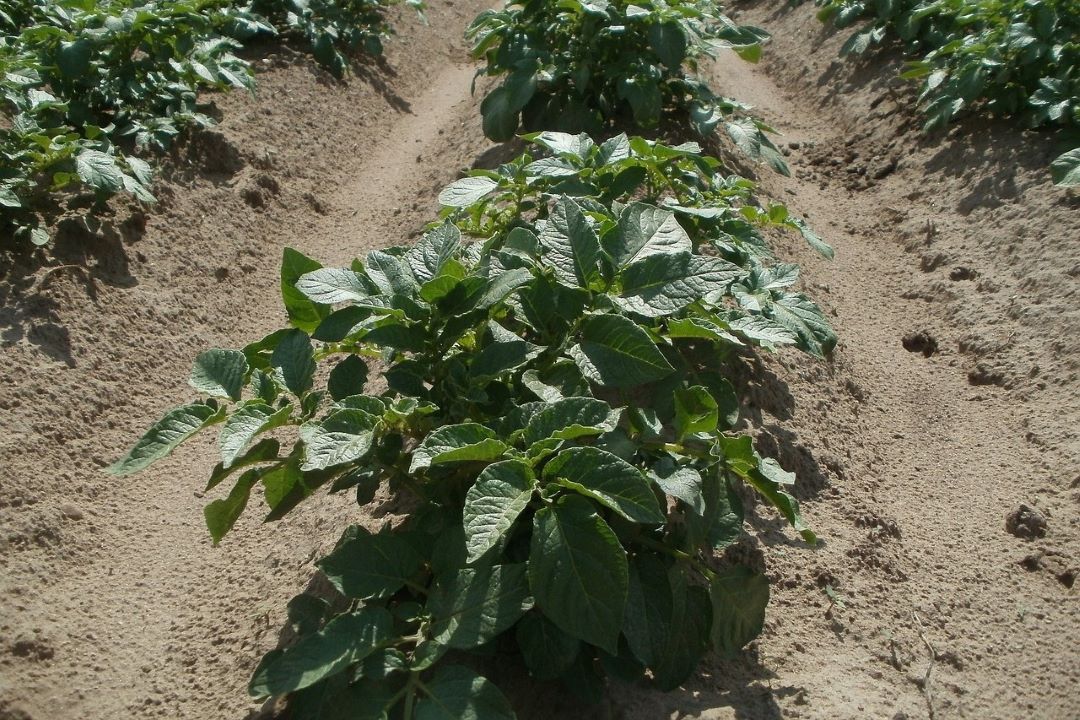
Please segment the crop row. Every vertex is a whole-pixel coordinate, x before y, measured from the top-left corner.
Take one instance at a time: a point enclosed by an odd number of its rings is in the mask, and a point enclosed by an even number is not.
[[[213,119],[201,111],[197,93],[203,89],[255,88],[251,65],[234,54],[242,45],[281,35],[302,37],[319,63],[339,77],[345,72],[349,56],[355,52],[380,53],[382,39],[390,30],[384,18],[385,8],[396,0],[113,0],[18,0],[0,5],[0,100],[4,117],[0,129],[0,232],[43,246],[49,239],[42,212],[66,190],[92,192],[98,207],[110,196],[125,191],[141,202],[152,203],[152,167],[142,156],[167,147],[185,128],[212,126]]]
[[[732,655],[761,632],[770,591],[767,577],[723,552],[746,537],[746,508],[758,503],[785,518],[807,544],[816,542],[791,491],[795,476],[757,453],[744,420],[739,377],[752,355],[792,347],[822,358],[837,341],[819,306],[797,289],[799,267],[776,259],[762,231],[782,227],[798,233],[820,254],[831,258],[830,247],[782,205],[758,203],[753,183],[732,173],[693,142],[677,144],[615,132],[618,123],[708,133],[723,121],[739,146],[780,167],[763,125],[686,73],[705,37],[713,50],[728,43],[753,60],[764,32],[735,26],[708,3],[616,3],[563,0],[482,14],[468,31],[492,74],[506,76],[481,105],[485,131],[502,139],[536,123],[583,124],[608,137],[546,129],[523,135],[530,150],[493,170],[477,169],[439,193],[440,211],[416,245],[373,250],[344,268],[327,268],[294,249],[285,250],[280,279],[286,326],[240,349],[212,349],[198,355],[189,381],[202,399],[169,411],[108,471],[120,476],[140,472],[201,431],[217,431],[220,458],[207,483],[206,523],[215,542],[222,540],[259,493],[273,522],[321,491],[353,494],[360,508],[391,510],[381,527],[353,525],[318,564],[335,592],[297,595],[287,609],[297,642],[266,654],[248,686],[254,697],[286,697],[291,718],[510,720],[514,709],[495,683],[477,672],[488,657],[511,658],[538,680],[558,680],[587,699],[599,699],[606,677],[672,689],[689,679],[708,651]],[[596,39],[593,61],[569,25]]]
[[[1015,118],[1026,127],[1059,127],[1063,152],[1050,164],[1054,183],[1067,186],[1080,185],[1080,6],[1073,0],[818,0],[820,19],[842,28],[860,24],[841,49],[842,55],[858,55],[884,40],[898,41],[911,59],[902,77],[921,81],[920,108],[926,115],[926,130],[937,129],[969,112]]]

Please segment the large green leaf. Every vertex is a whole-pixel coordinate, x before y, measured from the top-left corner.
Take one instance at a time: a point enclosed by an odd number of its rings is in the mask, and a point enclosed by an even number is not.
[[[259,401],[252,401],[241,406],[227,418],[220,432],[218,441],[221,452],[223,468],[229,468],[244,451],[248,444],[259,434],[287,423],[291,416],[293,408],[290,404],[276,410],[271,406]]]
[[[431,466],[453,462],[474,461],[492,461],[502,457],[508,448],[506,444],[496,438],[493,431],[475,422],[441,427],[431,432],[414,452],[409,472],[413,473]]]
[[[495,685],[465,666],[452,665],[439,668],[433,678],[422,683],[421,688],[424,695],[416,704],[414,720],[515,720],[515,715],[509,702]]]
[[[645,665],[653,667],[663,656],[672,630],[671,625],[674,603],[668,576],[668,568],[660,556],[652,553],[638,553],[630,560],[628,594],[623,629],[623,633],[633,654]]]
[[[480,646],[511,627],[532,606],[525,563],[476,568],[463,568],[445,582],[440,582],[430,595],[426,608],[432,618],[430,632],[431,638],[439,644],[465,650]]]
[[[598,435],[612,430],[617,426],[622,410],[614,410],[604,401],[588,397],[569,397],[546,404],[529,418],[524,430],[524,441],[527,447],[549,438],[568,440],[586,436]]]
[[[335,587],[347,597],[361,599],[379,599],[389,597],[399,590],[422,568],[423,560],[406,537],[400,533],[385,531],[373,535],[358,529],[357,535],[339,545],[331,554],[319,561],[319,567]]]
[[[686,35],[680,23],[675,21],[659,23],[651,23],[648,28],[648,35],[650,46],[665,65],[672,70],[679,70],[686,56],[688,43]]]
[[[316,366],[313,347],[309,336],[303,330],[295,329],[286,332],[280,339],[271,356],[270,365],[275,368],[277,379],[295,395],[302,396],[311,388]]]
[[[543,473],[545,479],[556,482],[583,494],[614,510],[630,521],[647,524],[660,524],[665,518],[649,482],[639,470],[624,460],[604,450],[589,446],[565,449],[545,465]]]
[[[498,186],[498,182],[488,177],[480,176],[463,178],[449,185],[439,193],[438,200],[441,206],[460,208],[467,207],[475,203],[495,190]]]
[[[1080,185],[1080,146],[1064,153],[1053,160],[1050,167],[1053,180],[1056,185],[1065,186],[1075,186]]]
[[[822,357],[834,348],[838,338],[818,306],[802,294],[786,293],[766,307],[766,312],[776,321],[799,337],[800,347],[817,356]]]
[[[517,624],[515,634],[518,646],[531,675],[538,680],[553,680],[568,670],[580,652],[581,642],[576,638],[566,634],[539,612],[529,612]]]
[[[693,243],[672,212],[644,203],[634,202],[626,206],[620,213],[616,229],[604,236],[604,248],[615,264],[616,268],[623,268],[630,264],[655,255],[667,255],[693,252]]]
[[[504,537],[520,514],[526,507],[536,487],[536,480],[529,465],[518,460],[508,460],[492,464],[483,470],[467,493],[463,510],[463,519],[469,560],[474,561],[483,556]]]
[[[295,284],[296,289],[314,303],[325,305],[347,302],[361,301],[367,299],[371,293],[364,276],[351,270],[338,268],[322,268],[302,274]]]
[[[504,341],[496,341],[483,348],[480,352],[476,354],[470,366],[470,371],[474,378],[482,381],[487,380],[519,367],[538,355],[544,348],[520,339],[515,339]]]
[[[378,416],[360,408],[344,408],[333,412],[320,422],[306,424],[301,432],[305,441],[303,471],[326,469],[359,460],[371,449],[374,438],[374,431],[379,422]]]
[[[545,262],[553,269],[557,278],[568,285],[586,288],[599,276],[598,263],[600,247],[596,233],[590,225],[580,206],[570,197],[560,196],[539,237],[539,241],[544,251]]]
[[[649,317],[656,317],[674,314],[693,302],[719,303],[732,282],[745,274],[741,268],[722,259],[682,253],[674,254],[652,255],[627,267],[620,276],[622,289],[615,302],[625,310]]]
[[[76,171],[80,179],[89,186],[99,191],[107,193],[116,193],[123,189],[124,184],[123,173],[117,164],[115,157],[99,151],[87,149],[79,153],[75,158]]]
[[[387,720],[392,705],[396,699],[392,685],[363,679],[351,683],[347,673],[339,673],[289,695],[288,712],[290,720]],[[365,662],[370,662],[374,655],[368,657]]]
[[[768,578],[744,566],[736,566],[714,577],[710,582],[710,592],[712,608],[712,622],[711,639],[715,650],[722,655],[733,656],[745,645],[758,636],[763,628],[766,608],[769,598]]]
[[[446,265],[459,251],[461,234],[457,227],[449,221],[425,234],[417,244],[406,253],[406,260],[410,267],[415,278],[421,283],[425,283],[437,277]]]
[[[291,248],[284,248],[280,278],[280,288],[283,300],[290,322],[294,327],[309,333],[314,331],[331,310],[327,307],[320,306],[304,295],[295,285],[305,273],[315,272],[323,267],[320,263]]]
[[[170,411],[150,428],[126,455],[107,468],[106,472],[115,475],[128,475],[144,469],[159,459],[167,455],[186,439],[204,427],[221,421],[225,416],[224,409],[200,403],[179,407]]]
[[[626,553],[612,530],[596,512],[589,501],[580,496],[568,495],[536,513],[530,551],[529,570],[530,585],[538,607],[554,623],[567,633],[615,654],[621,629],[628,584]]]
[[[322,630],[303,638],[295,645],[283,651],[277,650],[268,654],[257,668],[249,685],[249,692],[256,697],[279,695],[302,689],[344,670],[350,665],[363,659],[389,638],[392,630],[392,618],[386,609],[379,607],[366,607],[354,612],[344,614],[330,621]]]
[[[240,350],[211,349],[202,353],[197,357],[190,376],[189,382],[192,387],[201,392],[217,397],[239,400],[248,368],[246,357]]]
[[[668,576],[672,600],[672,611],[665,640],[659,651],[652,668],[655,681],[661,690],[673,690],[687,680],[697,668],[707,647],[711,623],[711,614],[708,594],[702,587],[688,585],[685,570],[677,565],[668,570]]]
[[[582,325],[581,343],[571,348],[571,355],[587,378],[604,387],[628,387],[661,379],[671,374],[673,369],[646,332],[628,318],[615,315],[595,315],[587,318]]]

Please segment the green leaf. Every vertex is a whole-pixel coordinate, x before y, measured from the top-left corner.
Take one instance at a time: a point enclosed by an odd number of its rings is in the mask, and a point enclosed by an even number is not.
[[[640,76],[624,77],[619,80],[617,92],[618,96],[630,104],[635,123],[643,127],[653,127],[658,123],[661,117],[663,104],[663,97],[660,86],[656,80],[650,77]]]
[[[336,588],[347,597],[367,600],[388,598],[399,590],[415,575],[421,570],[424,561],[404,534],[387,531],[372,535],[358,528],[359,532],[352,538],[338,545],[332,553],[318,562],[318,566]]]
[[[790,171],[782,157],[773,144],[751,118],[741,118],[723,123],[726,131],[736,146],[754,160],[764,161],[782,175],[789,176]]]
[[[321,423],[308,423],[304,428],[306,442],[304,452],[303,471],[320,470],[354,462],[365,456],[371,449],[374,439],[373,431],[379,423],[379,417],[360,408],[346,408],[330,413]]]
[[[144,469],[167,455],[186,439],[203,428],[223,420],[225,416],[225,409],[212,405],[198,403],[176,408],[170,411],[151,427],[136,443],[127,454],[106,469],[107,473],[118,476],[129,475]]]
[[[289,695],[288,710],[290,720],[388,720],[389,712],[396,699],[394,691],[390,685],[364,679],[351,683],[347,673],[339,673]],[[365,662],[369,662],[375,656],[369,656]]]
[[[431,466],[453,462],[472,461],[490,461],[498,459],[509,449],[507,445],[496,438],[494,433],[483,425],[472,423],[465,423],[438,428],[427,436],[413,454],[409,472],[413,473]]]
[[[0,206],[12,208],[22,208],[22,202],[16,193],[13,187],[8,185],[0,185]]]
[[[276,379],[298,397],[307,393],[311,388],[316,366],[314,358],[314,350],[309,336],[302,330],[295,329],[286,332],[276,345],[271,356],[271,366],[275,368]]]
[[[408,265],[398,258],[385,252],[376,250],[368,254],[365,266],[367,275],[384,295],[394,295],[413,296],[418,289],[417,283]]]
[[[415,278],[421,283],[426,283],[439,275],[450,260],[458,253],[461,242],[461,232],[448,219],[444,224],[425,234],[417,244],[406,253],[406,259]]]
[[[261,401],[252,401],[241,406],[228,417],[220,432],[218,442],[221,452],[223,468],[227,469],[237,460],[251,441],[259,434],[287,423],[291,417],[293,406],[287,405],[277,410]]]
[[[622,410],[614,410],[604,401],[587,397],[570,397],[546,404],[540,411],[532,415],[525,428],[524,440],[527,447],[549,438],[568,440],[585,436],[598,435],[612,430],[617,426]]]
[[[618,270],[630,264],[655,255],[668,255],[693,252],[693,243],[672,212],[634,201],[626,206],[620,214],[616,229],[604,237],[604,249],[612,259]]]
[[[687,37],[679,22],[665,22],[663,23],[653,23],[648,26],[648,36],[650,45],[662,62],[671,70],[679,70],[687,53]]]
[[[702,492],[702,477],[698,471],[690,467],[676,467],[672,462],[669,468],[655,468],[651,476],[653,480],[667,495],[679,499],[689,507],[692,512],[699,516],[704,516],[706,508],[705,501]]]
[[[716,430],[719,415],[717,402],[703,386],[694,386],[689,388],[677,388],[674,394],[675,418],[675,427],[677,440],[681,441],[688,435],[699,433],[711,433]]]
[[[815,356],[822,357],[834,348],[837,341],[837,337],[819,307],[804,294],[787,293],[768,305],[765,310],[773,319],[799,337],[799,346]]]
[[[629,569],[628,597],[624,619],[623,633],[634,656],[647,666],[653,666],[663,657],[672,631],[671,625],[674,603],[666,565],[659,555],[651,553],[638,553],[630,560]]]
[[[229,467],[225,467],[224,462],[219,462],[212,470],[205,489],[207,491],[211,490],[236,471],[250,465],[277,460],[280,449],[280,442],[273,438],[264,438],[241,456],[235,459]]]
[[[1075,148],[1060,155],[1053,160],[1050,167],[1054,184],[1067,187],[1080,185],[1080,148]]]
[[[680,566],[675,566],[668,571],[669,584],[671,589],[672,611],[668,626],[669,630],[652,667],[655,681],[659,689],[667,691],[672,690],[684,683],[697,668],[706,648],[710,630],[711,614],[708,594],[700,587],[687,585],[685,570]]]
[[[526,507],[536,487],[536,480],[530,466],[517,460],[507,460],[490,465],[483,470],[466,495],[463,511],[463,518],[469,562],[473,562],[482,557],[506,535],[519,515]]]
[[[516,641],[531,676],[539,680],[553,680],[568,671],[580,652],[581,642],[576,638],[568,635],[538,612],[529,612],[519,621],[515,629]]]
[[[558,156],[569,157],[579,161],[587,160],[595,144],[588,134],[582,133],[576,135],[567,133],[550,131],[537,132],[523,136],[526,140],[543,146]]]
[[[469,207],[494,191],[499,185],[497,181],[485,176],[477,176],[463,178],[451,184],[442,190],[438,196],[438,201],[441,206],[460,208]]]
[[[711,641],[716,651],[722,655],[733,656],[745,645],[759,635],[764,625],[765,612],[769,597],[768,578],[743,566],[736,566],[711,578],[709,591],[712,605],[712,619]]]
[[[379,607],[365,607],[355,612],[344,614],[330,621],[322,630],[303,638],[295,645],[283,651],[277,650],[268,654],[259,665],[249,685],[249,693],[255,697],[275,696],[306,688],[323,679],[341,672],[350,665],[363,659],[391,637],[392,618],[386,609]]]
[[[788,224],[793,225],[810,246],[822,256],[828,259],[834,259],[834,252],[833,248],[811,229],[805,221],[800,218],[794,217],[788,217]]]
[[[627,593],[628,575],[626,554],[614,533],[584,497],[568,494],[535,514],[529,564],[530,585],[537,605],[550,620],[570,635],[600,647],[613,654],[617,651]]]
[[[483,645],[514,625],[532,605],[524,563],[477,568],[463,568],[446,582],[440,582],[430,595],[426,608],[432,617],[430,635],[435,642],[446,646],[467,650]]]
[[[518,115],[531,99],[536,89],[536,81],[531,73],[515,72],[509,75],[500,86],[491,91],[481,103],[482,125],[485,136],[495,142],[506,142],[513,139],[519,123]]]
[[[75,162],[77,174],[83,182],[96,190],[107,193],[116,193],[123,189],[124,185],[123,174],[116,161],[115,157],[96,150],[83,150],[76,157]]]
[[[664,522],[665,517],[659,506],[649,482],[637,468],[609,452],[589,446],[564,449],[544,466],[543,476],[546,480],[553,481],[583,494],[610,508],[631,521],[646,524],[659,524]]]
[[[545,262],[551,266],[559,280],[571,286],[586,288],[598,277],[599,240],[578,204],[568,196],[561,196],[556,203],[539,237],[539,241],[544,251]]]
[[[495,685],[469,668],[457,665],[439,667],[434,677],[420,685],[425,696],[418,701],[415,708],[415,720],[515,720],[515,715],[509,702]]]
[[[321,269],[322,265],[292,248],[285,248],[283,252],[280,287],[283,300],[290,322],[295,328],[308,332],[314,332],[323,319],[329,314],[329,308],[317,305],[296,288],[296,284],[304,274]]]
[[[367,299],[370,294],[368,285],[363,275],[347,269],[331,268],[322,268],[302,274],[295,284],[296,289],[313,302],[322,305],[330,305],[338,303],[360,301]]]
[[[628,387],[661,379],[671,374],[673,369],[645,331],[628,318],[614,315],[594,315],[587,318],[582,325],[581,343],[571,348],[570,353],[588,379],[604,387]]]
[[[347,397],[363,393],[368,377],[368,366],[358,355],[350,355],[341,361],[330,371],[327,384],[327,388],[333,400],[340,400]]]
[[[70,42],[61,42],[55,53],[58,68],[68,81],[79,79],[90,71],[90,63],[94,47],[91,41],[85,38]]]
[[[247,359],[241,350],[212,349],[202,353],[197,357],[188,383],[198,391],[217,397],[239,400],[241,395],[248,367]]]
[[[229,532],[246,507],[252,487],[259,479],[263,473],[260,469],[253,469],[244,473],[236,483],[227,498],[213,501],[204,508],[204,516],[206,524],[215,545]]]
[[[616,304],[624,310],[649,317],[657,317],[674,314],[693,302],[719,303],[732,282],[746,274],[739,266],[718,258],[683,253],[675,255],[653,255],[626,268],[621,275],[622,289],[620,296],[615,298]]]
[[[479,380],[486,380],[496,377],[505,372],[519,367],[537,356],[544,348],[522,340],[518,339],[509,341],[493,342],[476,354],[470,366],[470,371],[473,377]]]

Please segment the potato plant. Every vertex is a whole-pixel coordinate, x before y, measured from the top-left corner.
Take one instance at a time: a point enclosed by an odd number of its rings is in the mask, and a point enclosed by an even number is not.
[[[42,246],[49,238],[35,212],[46,195],[69,189],[88,190],[100,200],[125,191],[140,201],[153,203],[151,165],[136,156],[167,147],[183,129],[214,125],[197,96],[203,90],[254,89],[251,65],[234,54],[244,43],[282,33],[304,35],[317,61],[339,77],[344,72],[346,55],[363,50],[376,55],[389,28],[382,16],[388,3],[375,0],[260,0],[255,5],[234,0],[60,0],[20,0],[0,6],[0,155],[5,159],[0,174],[0,227]]]
[[[1070,0],[821,0],[818,18],[842,28],[862,23],[841,48],[841,55],[860,54],[886,39],[897,39],[912,59],[902,77],[922,81],[919,104],[926,117],[926,130],[938,129],[970,110],[998,116],[1015,116],[1028,127],[1050,126],[1063,128],[1067,147],[1073,148],[1055,159],[1051,167],[1054,182],[1063,185],[1080,185],[1080,6]]]
[[[816,541],[789,490],[795,477],[755,451],[751,437],[739,429],[740,400],[729,378],[732,362],[755,349],[797,344],[814,353],[827,353],[836,340],[816,304],[789,289],[799,275],[797,266],[770,262],[755,225],[784,219],[777,210],[753,207],[743,181],[722,178],[719,166],[689,145],[675,148],[621,135],[598,145],[587,136],[545,133],[531,139],[551,156],[520,159],[497,173],[462,179],[444,191],[445,215],[414,246],[372,251],[346,268],[327,268],[291,249],[284,256],[280,283],[289,325],[240,350],[210,349],[197,358],[190,382],[206,399],[171,410],[108,471],[121,475],[139,472],[203,429],[216,428],[221,457],[206,486],[220,495],[205,508],[213,540],[221,541],[259,491],[268,507],[267,520],[276,520],[321,489],[353,493],[360,507],[386,503],[397,511],[379,528],[352,526],[319,565],[338,597],[297,596],[288,607],[298,641],[264,656],[249,685],[254,697],[288,696],[291,718],[513,719],[511,702],[477,670],[476,658],[516,656],[537,679],[562,678],[575,687],[599,687],[605,673],[671,690],[689,678],[708,649],[731,655],[761,631],[769,591],[766,577],[715,555],[743,536],[744,502],[753,495],[788,521],[807,543]]]
[[[716,94],[706,82],[685,72],[696,72],[700,59],[714,56],[720,48],[731,48],[746,60],[756,61],[769,34],[759,28],[737,25],[721,13],[712,0],[660,0],[632,3],[625,0],[568,1],[524,0],[508,3],[503,10],[482,12],[466,31],[475,58],[487,61],[483,73],[504,78],[484,99],[481,106],[485,134],[494,141],[508,141],[519,129],[598,132],[610,124],[630,122],[640,128],[656,128],[662,119],[681,115],[704,137],[721,125],[740,149],[786,175],[789,169],[766,133],[772,129],[749,113],[750,107],[736,100]]]

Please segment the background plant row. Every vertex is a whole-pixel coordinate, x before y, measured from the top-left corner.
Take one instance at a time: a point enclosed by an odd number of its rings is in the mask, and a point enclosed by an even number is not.
[[[998,117],[1012,116],[1028,127],[1061,127],[1061,141],[1065,149],[1050,165],[1055,184],[1080,185],[1080,5],[1072,0],[817,0],[822,7],[818,17],[841,28],[863,23],[841,48],[841,55],[857,55],[888,39],[898,41],[911,59],[902,77],[921,80],[920,107],[927,117],[925,129],[935,130],[969,112],[985,112]]]
[[[116,193],[127,192],[142,202],[153,203],[151,165],[138,156],[167,147],[184,128],[210,126],[215,121],[200,110],[197,93],[203,89],[255,88],[251,64],[235,54],[244,44],[280,35],[302,37],[318,63],[339,77],[345,72],[349,57],[360,51],[377,56],[390,29],[384,11],[398,0],[125,0],[18,0],[0,4],[0,93],[3,117],[0,127],[0,232],[42,245],[49,237],[36,211],[51,194],[70,189],[90,190],[99,202]],[[407,1],[419,8],[418,0]]]

